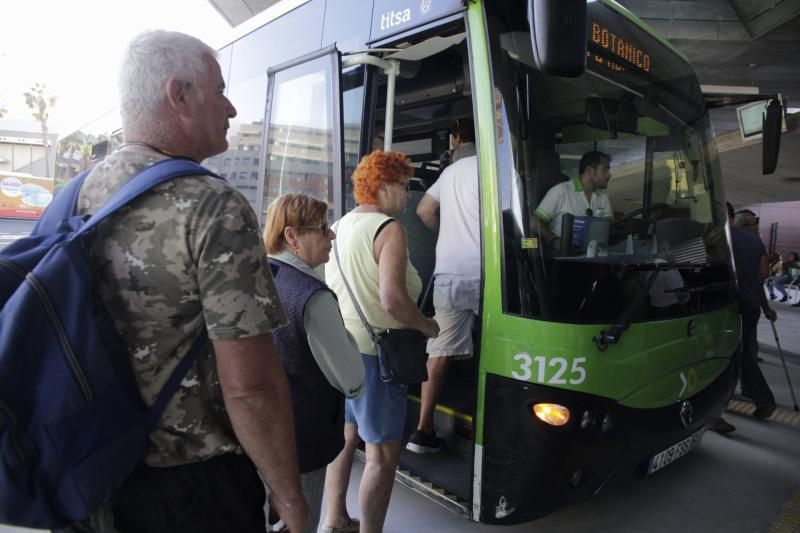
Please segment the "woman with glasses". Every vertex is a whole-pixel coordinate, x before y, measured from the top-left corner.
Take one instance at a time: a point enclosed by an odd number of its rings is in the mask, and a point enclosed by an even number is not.
[[[431,338],[438,335],[439,327],[435,321],[424,316],[415,305],[423,284],[408,258],[406,229],[395,218],[404,211],[407,198],[408,177],[414,172],[410,162],[402,153],[377,150],[361,159],[352,177],[357,206],[334,225],[338,238],[334,258],[325,267],[326,280],[337,295],[346,327],[356,339],[366,371],[364,396],[346,402],[345,425],[345,449],[328,468],[326,487],[328,506],[323,531],[335,531],[347,522],[347,513],[344,506],[354,451],[361,438],[366,444],[366,461],[359,491],[362,533],[374,533],[382,530],[393,485],[395,469],[398,463],[406,416],[407,386],[382,382],[379,376],[379,366],[375,345],[360,318],[345,283],[344,276],[369,324],[377,331],[392,328],[414,328]]]
[[[345,329],[335,295],[313,270],[327,261],[335,235],[326,222],[328,204],[303,194],[287,194],[276,198],[268,208],[264,238],[277,291],[288,318],[288,325],[273,332],[274,342],[289,379],[293,404],[295,433],[302,488],[309,506],[309,518],[304,532],[316,532],[320,515],[326,467],[343,449],[344,398],[356,398],[363,392],[364,368],[355,342]],[[350,531],[357,531],[357,522],[353,521]],[[281,530],[280,525],[273,525],[272,531]]]

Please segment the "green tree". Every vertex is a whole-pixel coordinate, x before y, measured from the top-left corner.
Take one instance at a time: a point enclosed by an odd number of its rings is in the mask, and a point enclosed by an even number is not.
[[[49,173],[50,169],[49,163],[50,159],[50,150],[48,138],[48,124],[49,114],[56,103],[56,97],[46,95],[46,88],[44,84],[36,83],[30,90],[24,93],[26,104],[31,110],[33,117],[40,123],[45,152],[45,167],[46,177],[50,177]]]
[[[7,113],[7,109],[1,104],[0,105],[0,119],[4,118],[4,117]]]

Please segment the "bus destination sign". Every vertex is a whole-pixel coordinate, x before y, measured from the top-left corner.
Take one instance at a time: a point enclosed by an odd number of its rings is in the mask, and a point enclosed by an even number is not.
[[[652,72],[652,56],[639,45],[621,37],[601,24],[592,21],[591,25],[590,38],[592,44],[619,58],[623,64],[644,72]],[[587,58],[597,63],[602,64],[614,71],[626,71],[631,69],[608,58],[608,54],[602,55],[588,51]]]

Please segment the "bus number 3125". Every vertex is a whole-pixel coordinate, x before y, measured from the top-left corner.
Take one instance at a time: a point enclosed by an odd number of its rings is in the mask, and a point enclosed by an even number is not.
[[[527,353],[518,353],[512,358],[517,362],[518,368],[511,373],[514,378],[523,381],[530,381],[533,376],[533,364],[536,368],[535,382],[562,385],[566,384],[577,385],[582,384],[586,379],[586,371],[583,365],[586,361],[586,357],[573,358],[571,368],[567,359],[563,357],[532,356]],[[546,377],[548,367],[555,370],[550,377]]]

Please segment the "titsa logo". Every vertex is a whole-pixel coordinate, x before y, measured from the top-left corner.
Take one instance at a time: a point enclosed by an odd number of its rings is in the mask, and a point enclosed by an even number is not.
[[[430,12],[432,3],[432,0],[421,0],[419,7],[420,16],[421,15],[426,15]]]

